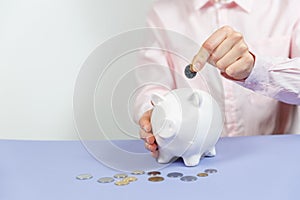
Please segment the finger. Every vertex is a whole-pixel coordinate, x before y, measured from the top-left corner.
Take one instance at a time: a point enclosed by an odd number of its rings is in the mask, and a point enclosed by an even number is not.
[[[153,151],[155,152],[151,152],[151,156],[155,158],[158,158],[159,154],[159,151]]]
[[[203,44],[199,51],[193,59],[192,63],[192,67],[193,67],[192,71],[198,72],[199,71],[203,68],[205,64],[208,60],[212,52],[226,39],[229,34],[233,32],[233,30],[229,27],[228,26],[224,26],[213,33]]]
[[[142,129],[147,132],[151,132],[152,129],[151,124],[151,120],[150,122],[151,118],[152,110],[148,110],[150,111],[145,112],[139,121],[139,124]]]
[[[250,74],[252,70],[254,64],[254,60],[251,54],[248,54],[242,57],[234,63],[226,68],[225,73],[230,77],[231,77],[236,80],[243,80],[247,78]]]
[[[145,148],[150,151],[152,152],[157,151],[157,144],[153,144],[151,145],[147,143],[145,143]]]
[[[146,137],[146,142],[151,145],[152,143],[153,145],[156,141],[154,135],[150,134],[150,135]]]
[[[223,41],[221,43],[211,54],[210,59],[209,57],[209,62],[214,65],[215,65],[215,63],[223,57],[237,44],[241,41],[243,41],[243,37],[242,34],[238,33],[239,32],[235,32],[230,35]]]
[[[145,131],[141,129],[140,132],[140,138],[146,142],[151,145],[152,144],[156,143],[156,140],[153,134],[151,133],[145,132]]]
[[[150,131],[150,133],[145,131],[142,129],[140,129],[139,134],[141,139],[148,143],[148,138],[154,137],[152,133]]]
[[[234,46],[231,50],[215,63],[215,66],[223,72],[225,71],[227,67],[231,65],[248,52],[248,48],[246,45],[243,41],[240,41],[239,43]]]

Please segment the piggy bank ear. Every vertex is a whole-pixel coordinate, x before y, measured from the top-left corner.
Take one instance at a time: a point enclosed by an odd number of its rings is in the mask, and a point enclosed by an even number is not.
[[[158,94],[152,94],[151,97],[151,101],[153,105],[154,106],[158,105],[160,102],[164,101],[164,97]]]
[[[160,133],[159,132],[159,136],[165,139],[172,137],[174,134],[175,136],[176,126],[175,122],[169,119],[165,119],[163,123],[163,127]]]
[[[190,98],[191,101],[193,105],[198,106],[196,107],[200,107],[200,106],[202,102],[202,98],[201,94],[196,91],[194,92],[193,93]]]

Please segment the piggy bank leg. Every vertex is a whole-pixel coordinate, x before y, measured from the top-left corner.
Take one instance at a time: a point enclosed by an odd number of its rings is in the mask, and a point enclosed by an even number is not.
[[[204,156],[205,155],[207,157],[213,157],[217,154],[216,153],[215,147],[211,148],[209,151],[205,152]]]
[[[159,151],[159,155],[157,159],[157,162],[162,164],[169,163],[173,157],[174,156],[169,153],[169,152],[162,149],[162,150]]]
[[[201,157],[200,153],[199,155],[194,155],[187,157],[182,156],[184,157],[182,157],[184,161],[184,164],[187,166],[194,166],[198,165]]]

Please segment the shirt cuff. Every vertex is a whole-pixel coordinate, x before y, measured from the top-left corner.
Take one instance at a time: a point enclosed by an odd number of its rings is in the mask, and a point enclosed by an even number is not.
[[[266,90],[266,86],[269,85],[270,80],[269,79],[269,74],[268,70],[272,65],[272,63],[267,60],[263,59],[260,55],[256,55],[255,63],[253,68],[248,78],[243,81],[235,81],[235,82],[244,87],[250,89],[254,91],[262,91]]]

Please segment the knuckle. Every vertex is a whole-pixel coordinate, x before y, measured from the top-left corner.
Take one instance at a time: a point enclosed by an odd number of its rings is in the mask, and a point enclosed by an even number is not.
[[[248,55],[244,56],[244,61],[247,66],[251,66],[253,64],[254,60],[252,56],[253,55],[247,54]]]
[[[231,77],[235,78],[237,74],[236,69],[229,68],[231,69],[227,68],[226,70],[226,74]]]
[[[243,43],[238,46],[238,50],[243,53],[248,51],[248,49],[247,45],[244,44],[246,43]]]
[[[234,32],[232,35],[233,38],[238,41],[243,40],[243,35],[242,34],[238,32]]]
[[[214,64],[215,63],[219,60],[219,56],[216,55],[218,54],[212,53],[210,57],[210,62],[211,60]]]
[[[221,29],[226,32],[229,33],[233,32],[233,30],[230,26],[226,25],[221,28]]]
[[[216,67],[221,70],[223,70],[225,68],[224,63],[220,60],[216,62]]]
[[[139,125],[142,126],[145,124],[145,118],[146,117],[142,116],[139,121]]]
[[[211,53],[214,49],[214,45],[211,41],[207,41],[205,42],[204,42],[203,46],[202,44],[203,48],[204,48],[209,52]]]

